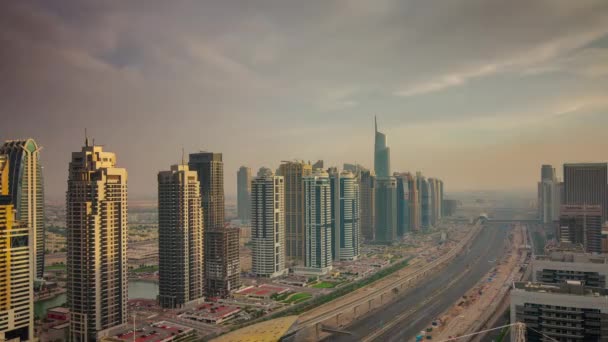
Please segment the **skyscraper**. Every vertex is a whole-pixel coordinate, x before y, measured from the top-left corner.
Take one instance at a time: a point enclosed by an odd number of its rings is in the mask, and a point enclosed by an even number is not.
[[[410,231],[410,197],[411,191],[410,193],[409,183],[410,185],[408,174],[400,173],[402,174],[396,174],[395,176],[397,183],[397,234],[400,238],[406,233]]]
[[[159,285],[159,304],[165,308],[178,308],[190,302],[203,298],[204,292],[204,227],[199,184],[197,173],[189,170],[188,165],[173,165],[169,171],[161,171],[158,175],[158,195]]]
[[[563,205],[561,209],[561,214],[557,233],[559,242],[578,244],[582,245],[587,252],[594,253],[602,253],[601,239],[602,229],[602,208],[598,205]]]
[[[608,193],[608,163],[582,163],[580,164],[564,164],[564,195],[563,204],[586,205],[600,205],[602,208],[602,222],[608,218],[608,203],[606,198]]]
[[[251,217],[252,223],[252,271],[256,276],[272,278],[286,274],[288,270],[285,266],[285,219],[284,210],[285,206],[284,185],[284,178],[281,176],[275,176],[269,168],[261,168],[258,173],[252,184],[252,213]]]
[[[16,211],[16,219],[24,223],[32,229],[33,248],[35,257],[33,261],[33,266],[35,270],[35,278],[43,279],[44,269],[45,234],[44,211],[44,191],[42,167],[40,160],[40,151],[41,149],[33,139],[8,141],[0,147],[0,154],[4,154],[8,156],[9,162],[9,179],[10,195]]]
[[[34,270],[32,264],[34,249],[32,235],[26,222],[17,220],[9,185],[10,161],[9,156],[0,155],[0,264],[3,270],[0,280],[0,341],[25,341],[34,339],[34,300],[33,296]]]
[[[299,161],[283,161],[279,168],[279,175],[284,176],[285,188],[285,211],[286,233],[286,256],[296,262],[303,262],[305,257],[305,244],[306,238],[304,218],[304,197],[303,178],[312,174],[312,165]]]
[[[305,218],[306,238],[305,246],[306,250],[305,257],[305,267],[309,270],[323,274],[328,272],[332,267],[332,246],[331,223],[331,195],[330,182],[328,173],[319,169],[313,172],[313,174],[303,177],[305,201]]]
[[[332,258],[335,260],[355,260],[359,257],[360,251],[360,213],[359,200],[360,196],[358,179],[350,172],[346,171],[339,173],[335,169],[330,172],[331,190],[332,224]]]
[[[397,183],[395,178],[391,177],[390,168],[390,149],[387,145],[386,135],[378,131],[376,118],[374,118],[375,130],[374,164],[376,177],[375,200],[375,241],[386,243],[391,243],[395,241],[397,234]]]
[[[421,208],[419,184],[416,176],[409,173],[407,173],[408,182],[410,191],[410,227],[412,231],[420,231],[421,227]]]
[[[429,178],[428,181],[429,186],[430,218],[430,225],[435,226],[438,220],[438,211],[437,213],[438,207],[438,184],[435,178]]]
[[[249,221],[251,217],[251,180],[251,169],[242,165],[237,173],[237,206],[238,218],[242,221]]]
[[[418,174],[416,178],[418,183],[420,203],[421,217],[421,229],[426,230],[432,226],[431,217],[432,216],[431,209],[431,191],[429,183],[421,174]]]
[[[362,238],[368,241],[373,241],[375,238],[375,221],[376,211],[375,207],[376,179],[374,172],[363,168],[359,173],[360,199],[360,208],[361,212],[360,217]]]
[[[229,295],[231,291],[240,287],[239,232],[239,228],[224,228],[224,202],[223,161],[221,153],[201,152],[189,154],[189,168],[197,172],[200,185],[200,194],[202,202],[205,232],[204,236],[205,284],[205,291],[208,296],[215,296],[224,297]]]
[[[200,185],[200,191],[202,202],[205,229],[207,230],[223,228],[225,219],[224,212],[225,208],[223,166],[222,153],[200,152],[198,153],[193,153],[189,155],[189,169],[197,172]]]
[[[541,223],[547,224],[559,220],[559,211],[561,203],[561,184],[558,180],[554,168],[550,165],[541,165],[541,179],[538,185],[538,199],[539,219]]]
[[[127,322],[128,281],[127,274],[127,243],[128,239],[127,216],[127,171],[123,168],[116,168],[116,157],[114,153],[104,151],[102,146],[89,146],[88,139],[80,152],[74,152],[69,166],[66,209],[67,247],[67,301],[70,312],[70,340],[76,342],[93,341],[104,335],[105,330]]]

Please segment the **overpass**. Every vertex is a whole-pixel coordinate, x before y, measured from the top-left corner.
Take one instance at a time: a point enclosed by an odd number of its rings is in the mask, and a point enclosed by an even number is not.
[[[476,224],[480,222],[483,224],[484,223],[510,224],[512,223],[531,224],[535,224],[539,223],[539,219],[508,219],[494,218],[485,213],[483,213],[478,216],[473,218],[467,219],[463,218],[451,220],[454,222],[463,223],[471,223]]]

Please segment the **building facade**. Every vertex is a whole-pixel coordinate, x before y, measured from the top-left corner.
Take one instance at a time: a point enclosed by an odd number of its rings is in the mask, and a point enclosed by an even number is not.
[[[577,281],[570,281],[555,285],[550,285],[537,283],[515,282],[510,295],[510,313],[511,323],[522,322],[526,327],[525,336],[527,341],[532,342],[539,341],[571,341],[575,342],[598,341],[608,341],[608,308],[603,298],[608,296],[608,290],[599,288],[587,287]],[[517,342],[517,334],[511,334],[511,341]]]
[[[286,274],[288,270],[285,265],[285,186],[283,177],[274,175],[270,169],[261,168],[252,183],[251,212],[252,234],[251,238],[252,244],[252,271],[256,276],[272,278]]]
[[[410,192],[410,206],[409,210],[410,218],[410,227],[411,231],[418,232],[421,230],[421,210],[420,193],[418,181],[417,176],[407,173],[408,184]]]
[[[360,190],[360,211],[361,209],[360,217],[361,233],[363,240],[372,241],[375,239],[375,223],[376,209],[375,205],[376,179],[374,172],[369,170],[361,170],[358,175]]]
[[[189,169],[197,172],[200,185],[200,195],[202,202],[205,232],[204,241],[204,251],[205,269],[204,278],[206,295],[213,297],[224,297],[229,296],[230,292],[240,287],[239,232],[239,228],[229,228],[225,227],[224,207],[225,203],[224,194],[223,157],[221,153],[202,152],[189,154]]]
[[[9,341],[13,340],[20,341],[34,340],[34,299],[33,295],[34,275],[34,268],[32,264],[34,252],[33,235],[26,222],[16,220],[16,214],[9,188],[10,160],[8,155],[0,155],[0,266],[2,274],[0,285],[0,341]]]
[[[284,161],[279,168],[279,175],[284,177],[285,187],[285,212],[286,234],[286,244],[285,248],[287,258],[296,263],[303,263],[306,253],[306,245],[305,218],[303,178],[312,174],[312,165],[303,161]]]
[[[330,181],[328,173],[322,170],[315,170],[312,175],[306,176],[303,179],[305,204],[306,251],[305,256],[305,267],[310,270],[323,274],[328,272],[332,267],[332,245],[331,222],[331,190]]]
[[[251,186],[252,179],[251,170],[249,167],[241,166],[237,173],[237,206],[238,218],[242,221],[249,221],[251,217],[251,192],[252,184]]]
[[[602,223],[608,218],[608,205],[607,200],[608,188],[607,184],[608,180],[608,163],[581,163],[579,164],[564,164],[564,195],[563,204],[570,205],[599,205],[602,209]]]
[[[531,264],[532,268],[532,281],[548,284],[559,284],[569,280],[573,280],[580,281],[587,286],[608,289],[608,257],[604,255],[597,255],[557,251],[555,251],[547,255],[536,255]]]
[[[158,175],[158,228],[159,280],[159,305],[164,308],[179,308],[193,301],[202,299],[204,295],[204,227],[203,210],[201,206],[200,187],[196,171],[191,171],[187,165],[173,165],[169,171],[161,171]]]
[[[426,178],[420,174],[416,177],[418,185],[420,202],[421,218],[421,228],[424,230],[428,230],[432,225],[432,213],[431,194],[431,190],[430,185]]]
[[[378,178],[376,182],[376,186],[375,205],[376,209],[375,234],[375,241],[384,244],[391,244],[395,242],[397,237],[397,180],[393,177],[387,177],[383,178]]]
[[[406,233],[411,231],[410,222],[410,195],[411,193],[410,188],[409,175],[404,173],[399,173],[395,175],[397,183],[397,235],[400,237],[404,236]]]
[[[97,340],[108,329],[127,322],[128,281],[127,272],[127,245],[128,239],[127,216],[127,171],[123,168],[116,168],[116,157],[114,153],[104,151],[102,146],[90,146],[87,141],[81,151],[72,153],[69,169],[66,210],[67,250],[67,301],[70,312],[70,340],[76,342]]]
[[[10,194],[16,213],[16,219],[27,224],[32,230],[34,243],[32,245],[35,257],[33,261],[33,266],[35,270],[35,277],[39,279],[43,279],[44,269],[45,235],[44,208],[44,190],[42,166],[40,160],[40,153],[41,147],[32,139],[25,140],[6,141],[0,148],[0,154],[7,155],[9,162],[9,180]]]
[[[359,183],[354,174],[348,171],[343,171],[339,173],[335,168],[329,171],[331,195],[332,259],[335,260],[355,260],[359,257],[360,251],[360,209],[359,202],[360,196]]]
[[[559,241],[565,243],[579,244],[583,246],[586,252],[602,253],[602,208],[598,205],[561,205],[561,214],[557,234]]]
[[[205,273],[204,277],[205,287],[205,293],[207,297],[218,297],[222,298],[229,297],[231,292],[241,288],[240,271],[241,273],[239,254],[239,238],[240,232],[238,228],[229,227],[220,229],[205,229],[204,245],[205,253]]]

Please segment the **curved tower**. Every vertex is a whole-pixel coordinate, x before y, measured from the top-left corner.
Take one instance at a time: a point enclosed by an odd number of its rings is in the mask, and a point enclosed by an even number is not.
[[[375,132],[375,138],[374,161],[374,166],[375,172],[377,177],[390,177],[390,149],[387,145],[387,139],[385,134],[378,131],[377,124],[377,120],[374,116]]]

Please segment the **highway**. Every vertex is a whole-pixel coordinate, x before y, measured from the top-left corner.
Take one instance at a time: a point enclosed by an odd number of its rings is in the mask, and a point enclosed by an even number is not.
[[[489,224],[479,234],[468,252],[455,258],[449,265],[436,274],[432,275],[419,286],[409,291],[406,295],[363,317],[344,329],[352,333],[352,336],[340,335],[329,336],[325,341],[406,341],[414,337],[417,333],[430,325],[431,321],[447,309],[472,287],[494,266],[494,262],[500,259],[504,251],[504,242],[508,232],[508,225],[504,226]]]

